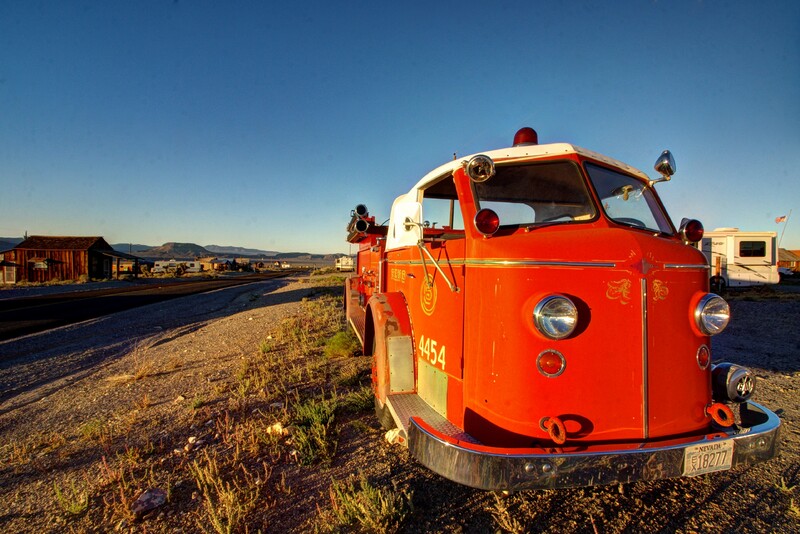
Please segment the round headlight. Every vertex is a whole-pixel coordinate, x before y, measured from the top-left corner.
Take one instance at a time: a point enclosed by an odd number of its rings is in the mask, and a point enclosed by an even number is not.
[[[557,295],[551,295],[541,300],[534,309],[533,316],[534,323],[538,331],[547,338],[556,340],[565,338],[573,332],[577,324],[578,314],[577,309],[571,300],[563,296]]]
[[[729,322],[730,316],[730,309],[728,304],[724,299],[717,295],[709,293],[700,300],[695,311],[695,320],[697,325],[701,332],[707,335],[714,335],[723,331]]]

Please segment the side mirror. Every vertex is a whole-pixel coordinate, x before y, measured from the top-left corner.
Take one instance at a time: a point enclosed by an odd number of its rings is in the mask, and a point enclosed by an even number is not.
[[[650,181],[650,185],[663,181],[669,181],[671,177],[676,171],[676,166],[674,158],[669,150],[664,150],[655,163],[654,168],[662,177],[662,178]]]

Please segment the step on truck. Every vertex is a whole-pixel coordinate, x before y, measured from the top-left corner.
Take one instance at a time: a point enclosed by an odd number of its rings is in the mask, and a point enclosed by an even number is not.
[[[393,203],[387,224],[378,224],[364,204],[356,207],[347,226],[347,241],[358,245],[355,272],[344,282],[346,316],[367,354],[373,357],[372,380],[377,418],[425,467],[455,482],[491,491],[585,486],[700,475],[766,461],[777,454],[780,420],[770,410],[750,400],[756,379],[750,371],[734,364],[713,361],[710,338],[727,327],[730,309],[724,298],[709,292],[709,263],[692,244],[701,241],[704,227],[698,220],[685,220],[676,230],[653,186],[671,178],[676,167],[668,150],[656,160],[657,178],[603,155],[568,144],[538,144],[536,132],[525,127],[516,134],[512,147],[455,159],[429,172]]]

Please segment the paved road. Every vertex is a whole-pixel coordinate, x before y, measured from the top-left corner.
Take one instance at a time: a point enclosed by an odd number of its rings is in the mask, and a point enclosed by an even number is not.
[[[249,275],[192,281],[166,282],[164,284],[52,294],[31,297],[0,300],[0,342],[21,336],[102,316],[120,311],[179,297],[285,276],[294,272],[283,271],[275,273],[261,273]]]

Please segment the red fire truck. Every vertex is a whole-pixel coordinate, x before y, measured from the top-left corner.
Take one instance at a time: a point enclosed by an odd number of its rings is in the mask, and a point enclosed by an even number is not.
[[[729,305],[709,290],[709,266],[701,252],[689,245],[702,239],[703,227],[697,220],[685,220],[676,231],[653,186],[671,178],[676,166],[668,150],[656,162],[657,179],[614,159],[568,144],[539,144],[535,130],[522,128],[511,147],[458,158],[432,170],[393,203],[387,224],[377,224],[364,205],[357,206],[348,227],[348,241],[359,245],[355,273],[345,282],[346,317],[373,362],[372,376],[377,416],[424,466],[454,481],[480,489],[513,490],[583,486],[698,475],[766,461],[777,454],[780,419],[768,409],[750,400],[755,381],[751,371],[730,363],[712,363],[710,337],[722,331],[729,321]]]

